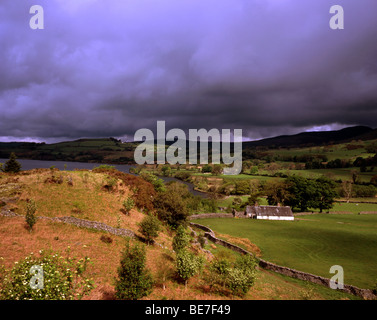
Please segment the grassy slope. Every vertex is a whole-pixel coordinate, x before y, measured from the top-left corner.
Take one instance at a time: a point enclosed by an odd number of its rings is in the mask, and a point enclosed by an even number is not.
[[[126,239],[112,235],[113,242],[109,244],[103,242],[99,239],[103,233],[45,220],[38,220],[34,231],[30,234],[25,228],[25,222],[23,218],[12,218],[0,217],[0,257],[4,258],[5,265],[9,268],[15,262],[26,256],[31,252],[37,253],[40,249],[50,249],[63,252],[70,246],[71,255],[79,258],[89,256],[94,263],[88,267],[89,276],[94,279],[96,287],[87,299],[114,299],[114,280],[120,257]],[[53,174],[48,170],[40,170],[30,175],[19,175],[16,183],[22,186],[18,201],[14,205],[14,210],[20,214],[24,214],[26,199],[32,198],[36,200],[38,209],[37,214],[41,216],[70,216],[103,222],[115,227],[119,224],[123,227],[138,232],[138,224],[144,216],[141,212],[132,209],[130,217],[123,215],[120,210],[123,199],[129,194],[128,188],[119,184],[116,192],[105,192],[100,188],[107,179],[105,175],[86,172],[54,172],[55,175],[62,175],[65,182],[68,175],[73,177],[73,187],[69,187],[66,182],[62,184],[52,184],[43,182]],[[229,295],[221,295],[211,292],[199,275],[190,281],[187,290],[174,278],[174,255],[170,250],[166,251],[157,246],[147,246],[147,264],[157,282],[152,293],[145,299],[224,299],[235,298]],[[262,270],[259,274],[255,287],[246,295],[245,299],[300,299],[304,298],[329,299],[355,298],[320,286],[311,285]],[[174,234],[165,228],[156,241],[171,248],[171,241]],[[234,253],[220,247],[208,246],[216,256],[226,256]],[[167,290],[162,289],[160,278],[161,270],[167,270],[170,276],[166,282]],[[0,185],[8,184],[11,178],[4,174],[0,174]],[[1,193],[0,197],[11,195]]]
[[[346,283],[370,289],[375,284],[376,278],[377,260],[376,256],[377,248],[377,215],[313,215],[299,217],[293,222],[231,219],[201,219],[199,223],[207,225],[215,231],[237,237],[247,238],[261,249],[263,258],[275,263],[330,278],[329,270],[332,265],[341,265],[344,269]]]
[[[281,149],[271,150],[271,154],[275,154],[285,156],[298,156],[314,154],[319,154],[327,156],[328,160],[343,159],[349,159],[354,160],[358,157],[368,158],[375,155],[372,153],[368,153],[365,148],[367,146],[376,143],[376,140],[369,140],[367,141],[360,141],[353,143],[348,143],[338,144],[321,147],[315,147],[293,148],[286,149],[288,148]],[[349,150],[345,147],[350,144],[353,145],[359,145],[360,148]]]

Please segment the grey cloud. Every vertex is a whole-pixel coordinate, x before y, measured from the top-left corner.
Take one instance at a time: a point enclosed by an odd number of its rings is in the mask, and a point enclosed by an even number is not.
[[[29,137],[41,140],[106,136],[131,137],[136,130],[145,127],[154,129],[157,120],[165,120],[168,128],[242,128],[250,138],[292,133],[312,127],[328,125],[332,127],[357,124],[376,126],[377,92],[377,22],[375,15],[377,4],[374,0],[342,1],[345,12],[345,30],[335,31],[329,28],[329,9],[333,2],[328,0],[289,1],[253,0],[158,1],[146,0],[116,1],[74,0],[39,0],[45,11],[45,30],[33,31],[28,26],[30,1],[3,0],[1,5],[0,44],[0,58],[3,62],[0,67],[0,136]]]

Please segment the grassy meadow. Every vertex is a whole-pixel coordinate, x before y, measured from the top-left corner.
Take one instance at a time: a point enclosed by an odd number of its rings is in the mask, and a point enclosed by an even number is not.
[[[27,231],[24,215],[27,199],[34,199],[37,206],[37,216],[57,217],[62,216],[69,216],[106,223],[111,226],[129,229],[140,235],[139,224],[146,215],[134,208],[128,216],[122,212],[122,202],[132,191],[129,186],[117,181],[112,191],[104,190],[103,186],[109,183],[109,177],[105,174],[86,171],[63,171],[44,169],[38,169],[25,174],[14,175],[0,174],[0,198],[4,200],[13,198],[6,206],[21,217],[0,217],[0,263],[9,268],[32,252],[37,255],[40,250],[51,250],[59,252],[64,256],[68,249],[70,256],[78,258],[89,257],[92,262],[87,268],[88,276],[94,280],[94,288],[85,299],[96,300],[115,299],[114,280],[126,239],[122,237],[108,234],[104,232],[88,229],[42,219],[38,220],[32,232]],[[163,226],[156,241],[166,247],[166,250],[157,245],[147,245],[147,266],[150,270],[155,281],[152,293],[142,299],[179,299],[212,300],[241,299],[226,292],[213,292],[206,283],[205,277],[210,263],[213,259],[226,258],[235,259],[238,254],[222,247],[207,243],[206,248],[213,256],[205,255],[205,267],[203,272],[189,280],[187,288],[178,280],[175,270],[175,258],[171,244],[175,232]],[[255,285],[242,299],[250,300],[291,299],[357,299],[357,297],[316,285],[282,276],[265,270],[259,270]],[[229,240],[259,252],[259,248],[247,239],[227,236]],[[51,176],[62,177],[63,183],[49,183]],[[112,242],[105,242],[100,239],[104,235],[110,236]],[[194,246],[192,250],[197,250],[198,254],[205,254]],[[67,185],[68,178],[73,181],[73,185]]]
[[[208,226],[217,233],[248,239],[260,248],[263,259],[299,270],[330,278],[329,270],[332,265],[341,265],[344,269],[345,283],[365,288],[373,288],[377,280],[376,272],[377,268],[377,215],[363,215],[349,214],[345,215],[335,214],[315,214],[295,217],[295,222],[243,219],[201,219],[195,222]]]

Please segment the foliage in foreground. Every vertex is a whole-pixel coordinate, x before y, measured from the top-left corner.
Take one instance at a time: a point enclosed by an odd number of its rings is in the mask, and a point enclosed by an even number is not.
[[[23,260],[15,263],[14,267],[10,270],[6,270],[2,267],[2,273],[0,287],[0,298],[4,300],[67,300],[80,299],[87,294],[93,289],[93,281],[84,276],[87,266],[90,259],[86,257],[79,260],[69,257],[65,258],[58,253],[54,253],[51,251],[41,251],[39,257],[32,253]]]
[[[186,249],[181,249],[181,250],[177,252],[176,260],[176,264],[177,272],[180,278],[185,281],[185,286],[187,285],[187,281],[192,277],[198,273],[202,268],[204,261],[203,257],[199,256],[197,256],[191,252],[190,252]]]
[[[236,261],[232,266],[228,260],[219,260],[213,262],[210,268],[210,273],[208,279],[210,286],[218,290],[221,288],[226,288],[230,290],[234,295],[243,296],[248,292],[255,282],[256,276],[256,269],[257,263],[255,259],[249,255],[244,255],[239,258]]]
[[[128,241],[122,255],[119,268],[118,269],[118,277],[115,282],[115,294],[118,299],[127,300],[137,300],[151,293],[153,282],[149,270],[145,269],[146,257],[145,247],[137,244],[131,247]]]

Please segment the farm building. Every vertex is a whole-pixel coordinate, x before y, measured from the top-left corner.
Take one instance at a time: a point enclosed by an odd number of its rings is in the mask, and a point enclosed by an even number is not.
[[[254,206],[247,206],[244,212],[245,216],[255,219],[280,220],[289,220],[293,221],[294,217],[291,208],[288,206],[262,206],[256,205]]]

